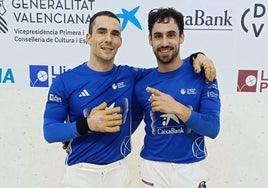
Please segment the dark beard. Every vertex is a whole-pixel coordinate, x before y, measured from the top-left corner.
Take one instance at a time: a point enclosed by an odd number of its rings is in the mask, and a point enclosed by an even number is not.
[[[155,55],[157,59],[158,62],[162,64],[167,65],[171,63],[172,63],[173,60],[176,59],[176,58],[178,54],[179,53],[175,53],[171,55],[173,56],[165,58],[161,58],[156,52]]]

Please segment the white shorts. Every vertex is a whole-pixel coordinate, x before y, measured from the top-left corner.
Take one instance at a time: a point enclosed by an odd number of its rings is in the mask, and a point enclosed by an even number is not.
[[[200,162],[185,164],[178,164],[174,163],[162,162],[153,161],[142,159],[141,164],[141,168],[140,175],[145,188],[206,188],[205,182],[206,182],[206,173],[202,168],[201,170]]]
[[[66,166],[66,172],[62,183],[64,188],[109,188],[113,187],[120,188],[128,188],[130,183],[130,173],[125,159],[106,165],[100,165],[85,163],[81,163],[70,166]]]

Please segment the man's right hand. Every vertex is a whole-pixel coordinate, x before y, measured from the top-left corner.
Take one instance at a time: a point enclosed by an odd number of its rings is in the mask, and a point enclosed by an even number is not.
[[[116,107],[107,109],[107,105],[104,101],[103,103],[96,107],[91,110],[91,112],[87,118],[87,122],[90,130],[96,132],[116,132],[120,131],[120,125],[121,127],[123,121],[120,107]]]
[[[193,59],[193,66],[196,72],[199,73],[200,73],[202,69],[204,70],[204,74],[208,82],[213,82],[216,78],[216,69],[213,62],[206,56],[200,53]]]

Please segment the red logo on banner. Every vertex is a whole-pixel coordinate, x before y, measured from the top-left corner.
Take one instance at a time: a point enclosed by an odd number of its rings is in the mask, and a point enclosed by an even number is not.
[[[237,91],[238,92],[256,92],[257,87],[257,83],[258,71],[256,70],[239,70],[238,73]]]

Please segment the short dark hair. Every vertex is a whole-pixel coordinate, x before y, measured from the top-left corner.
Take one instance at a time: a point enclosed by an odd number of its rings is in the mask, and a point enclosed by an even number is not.
[[[113,18],[115,18],[120,24],[120,20],[113,12],[109,11],[101,11],[96,13],[90,18],[90,19],[88,31],[89,34],[92,34],[93,30],[93,27],[95,19],[100,16],[105,16]]]
[[[184,31],[184,18],[182,13],[178,11],[173,8],[155,8],[150,11],[148,15],[148,27],[150,37],[152,34],[152,28],[155,23],[163,23],[167,22],[167,24],[170,20],[170,18],[173,18],[175,21],[177,25],[180,32],[180,36]]]

